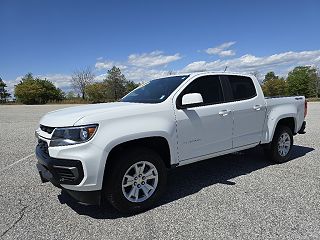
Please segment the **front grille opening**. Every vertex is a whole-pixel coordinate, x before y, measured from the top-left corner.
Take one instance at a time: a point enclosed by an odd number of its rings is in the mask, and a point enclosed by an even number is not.
[[[50,134],[54,131],[55,128],[54,127],[50,127],[42,125],[40,125],[40,128],[41,130]]]
[[[55,166],[54,168],[56,173],[58,176],[60,180],[60,183],[71,182],[77,180],[77,179],[79,176],[78,169],[75,167],[65,167]]]

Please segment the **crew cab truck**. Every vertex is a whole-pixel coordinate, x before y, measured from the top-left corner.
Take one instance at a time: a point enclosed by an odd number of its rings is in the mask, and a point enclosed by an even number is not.
[[[304,133],[307,108],[305,97],[301,96],[291,97],[265,98],[259,83],[254,76],[232,73],[203,72],[171,76],[151,81],[132,91],[118,102],[87,105],[68,108],[51,112],[41,118],[39,128],[35,131],[38,142],[36,149],[37,167],[43,182],[51,181],[55,186],[63,189],[79,202],[90,204],[99,204],[103,201],[108,201],[119,211],[127,213],[135,213],[143,211],[151,207],[164,191],[168,169],[262,145],[271,160],[277,163],[288,161],[293,143],[293,134]]]

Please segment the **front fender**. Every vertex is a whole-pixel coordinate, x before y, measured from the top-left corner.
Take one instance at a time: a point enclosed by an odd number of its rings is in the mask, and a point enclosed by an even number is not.
[[[108,144],[105,148],[105,152],[110,153],[112,149],[120,144],[134,140],[137,140],[145,138],[154,137],[163,137],[168,143],[168,145],[170,149],[170,156],[173,161],[175,158],[174,152],[172,148],[173,148],[172,145],[173,147],[172,141],[168,133],[163,131],[149,131],[147,132],[142,132],[131,134],[130,134],[114,139],[110,142]]]
[[[163,137],[168,143],[169,148],[170,152],[171,164],[175,164],[177,160],[176,141],[173,140],[176,139],[175,122],[171,119],[167,117],[163,116],[153,116],[145,116],[143,121],[135,117],[131,117],[112,120],[99,125],[99,128],[94,140],[95,144],[104,149],[106,157],[100,160],[99,165],[99,183],[97,184],[102,184],[107,159],[109,154],[113,148],[122,143],[134,140],[151,137]]]

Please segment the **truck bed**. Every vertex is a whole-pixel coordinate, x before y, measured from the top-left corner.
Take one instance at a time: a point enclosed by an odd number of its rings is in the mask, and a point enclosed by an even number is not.
[[[296,132],[300,129],[302,125],[304,120],[305,108],[305,97],[303,96],[278,96],[276,97],[265,97],[267,110],[267,116],[270,116],[272,113],[277,112],[281,113],[289,111],[290,112],[295,115],[296,115],[296,124],[295,128]]]

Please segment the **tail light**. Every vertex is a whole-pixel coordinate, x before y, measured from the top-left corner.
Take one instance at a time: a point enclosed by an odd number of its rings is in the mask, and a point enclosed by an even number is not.
[[[304,114],[304,117],[306,117],[307,113],[307,100],[305,100]]]

